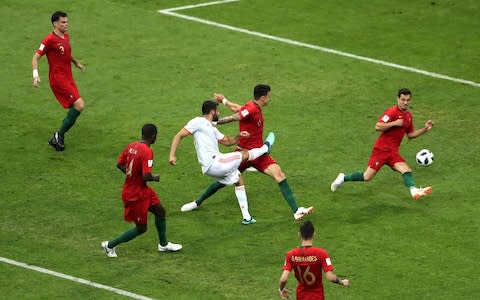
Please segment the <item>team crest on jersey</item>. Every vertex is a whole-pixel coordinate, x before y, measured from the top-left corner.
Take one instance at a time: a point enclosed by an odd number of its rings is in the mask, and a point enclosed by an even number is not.
[[[260,119],[257,123],[258,127],[261,127],[262,126],[262,122]]]
[[[64,55],[65,51],[65,50],[64,46],[60,43],[57,44],[59,50],[60,50],[61,55]]]

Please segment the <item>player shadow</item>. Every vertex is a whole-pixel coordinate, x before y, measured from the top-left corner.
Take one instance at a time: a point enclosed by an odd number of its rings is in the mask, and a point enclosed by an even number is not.
[[[371,223],[373,218],[374,219],[381,217],[384,218],[390,216],[398,217],[400,215],[417,215],[422,213],[418,209],[402,206],[385,203],[376,203],[374,204],[370,204],[366,206],[362,207],[357,210],[351,212],[350,216],[347,216],[344,221],[351,224]]]

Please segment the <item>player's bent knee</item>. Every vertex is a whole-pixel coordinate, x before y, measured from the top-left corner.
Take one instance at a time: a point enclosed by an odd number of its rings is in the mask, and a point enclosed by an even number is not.
[[[370,181],[374,178],[375,174],[371,175],[373,174],[365,174],[364,172],[364,181]]]
[[[145,224],[137,224],[136,229],[137,227],[137,233],[140,235],[146,232],[147,230],[147,225]]]
[[[286,176],[283,172],[279,174],[276,176],[275,175],[275,180],[278,182],[280,182],[286,179]]]
[[[73,106],[77,111],[81,111],[80,112],[84,110],[85,106],[85,104],[82,98],[77,99],[73,104]]]

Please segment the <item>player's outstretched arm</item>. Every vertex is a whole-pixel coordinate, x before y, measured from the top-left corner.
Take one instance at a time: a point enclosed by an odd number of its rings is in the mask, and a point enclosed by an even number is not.
[[[172,165],[176,165],[177,158],[176,157],[176,152],[181,140],[182,139],[191,134],[184,128],[182,128],[173,138],[171,143],[169,159],[169,163]]]
[[[434,123],[432,120],[428,120],[423,128],[415,130],[407,135],[409,139],[412,139],[420,136],[429,131],[433,128],[434,124]]]
[[[35,87],[39,87],[41,79],[40,81],[40,79],[38,71],[38,64],[42,56],[37,53],[35,53],[32,58],[32,64],[33,82],[33,86]]]
[[[217,121],[217,124],[221,125],[222,124],[226,124],[232,122],[241,120],[240,119],[240,115],[239,113],[235,113],[235,114],[222,118]]]
[[[241,107],[239,104],[232,102],[226,98],[223,94],[219,93],[214,93],[214,97],[215,99],[218,103],[222,103],[233,112],[239,112]]]
[[[335,283],[341,285],[345,287],[349,287],[350,285],[350,281],[347,279],[343,279],[339,278],[336,274],[331,271],[329,271],[325,273],[327,280],[328,280],[333,283]]]

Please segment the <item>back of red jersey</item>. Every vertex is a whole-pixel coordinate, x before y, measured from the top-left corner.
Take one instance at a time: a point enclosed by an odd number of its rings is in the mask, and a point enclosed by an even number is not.
[[[306,299],[323,299],[324,296],[322,278],[322,270],[325,272],[332,271],[334,268],[327,252],[323,248],[309,247],[299,247],[301,248],[296,248],[288,252],[283,269],[289,271],[294,270],[296,278],[298,282],[297,293],[297,298]]]
[[[71,52],[71,47],[68,33],[64,34],[63,38],[59,36],[52,32],[43,40],[39,48],[36,53],[42,56],[46,53],[49,64],[49,79],[56,81],[69,81],[73,79],[71,68],[72,57]]]
[[[385,111],[383,115],[378,119],[378,122],[387,123],[400,119],[403,119],[403,126],[401,127],[396,126],[382,132],[375,143],[374,148],[380,149],[385,151],[398,150],[405,134],[413,132],[414,130],[412,117],[410,112],[404,112],[399,109],[397,105],[395,105]]]
[[[126,167],[126,178],[123,186],[122,195],[122,199],[125,201],[137,201],[139,193],[146,187],[146,183],[143,178],[143,174],[151,173],[153,165],[153,151],[145,144],[137,141],[128,145],[119,157],[117,163]]]
[[[250,135],[247,137],[240,137],[238,145],[243,148],[247,149],[260,148],[263,144],[263,121],[264,123],[263,114],[261,109],[254,101],[250,101],[242,107],[239,112],[240,116],[240,131],[247,131]]]

